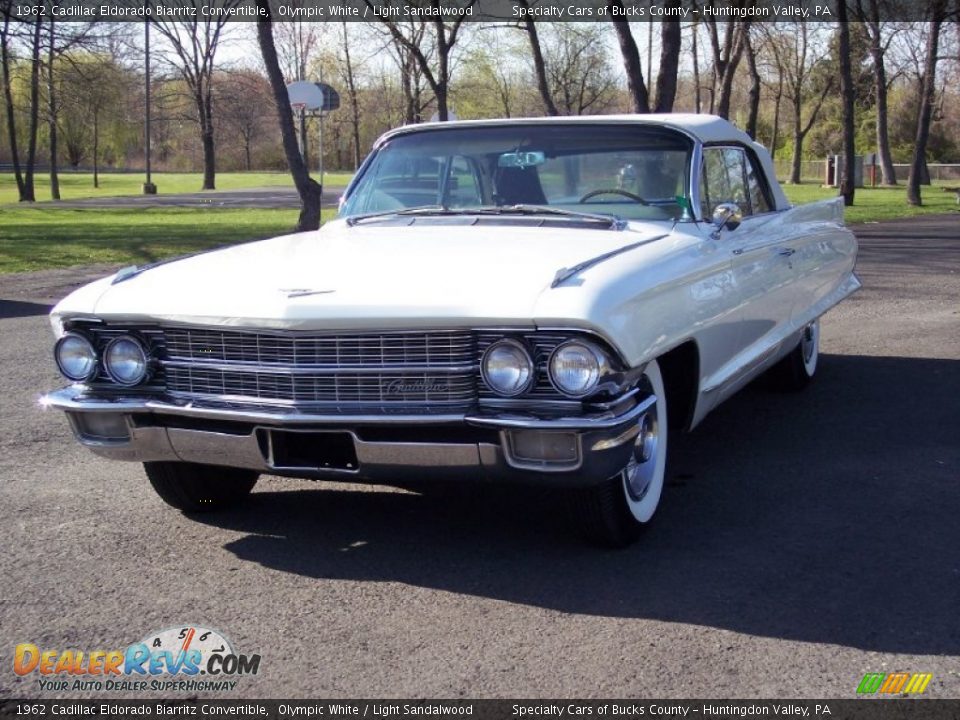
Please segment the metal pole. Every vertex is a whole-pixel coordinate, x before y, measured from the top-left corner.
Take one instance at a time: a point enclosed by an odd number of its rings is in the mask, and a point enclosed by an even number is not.
[[[322,192],[324,168],[323,147],[323,118],[324,116],[322,108],[319,112],[319,121],[318,154],[319,160],[318,164],[319,168],[319,182]]]
[[[308,148],[306,124],[306,107],[304,104],[300,109],[300,128],[301,148],[304,164],[308,169],[309,165]]]
[[[146,180],[143,186],[143,194],[156,194],[158,188],[152,183],[151,162],[151,82],[150,59],[150,45],[149,20],[145,19],[145,135],[145,158]]]

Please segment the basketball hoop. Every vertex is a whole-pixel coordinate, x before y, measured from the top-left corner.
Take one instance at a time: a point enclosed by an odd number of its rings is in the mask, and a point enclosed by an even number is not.
[[[294,102],[296,103],[291,103],[291,107],[293,111],[303,113],[306,107],[306,103],[300,102]]]

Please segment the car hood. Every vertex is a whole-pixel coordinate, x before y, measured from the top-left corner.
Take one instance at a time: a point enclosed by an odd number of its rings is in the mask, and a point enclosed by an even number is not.
[[[107,278],[72,294],[53,310],[56,317],[90,313],[108,319],[149,319],[161,322],[300,329],[343,328],[437,327],[510,321],[532,324],[539,296],[550,291],[557,271],[666,233],[664,225],[632,225],[624,229],[452,224],[447,222],[353,226],[337,220],[320,230],[230,247],[153,267],[117,283]]]

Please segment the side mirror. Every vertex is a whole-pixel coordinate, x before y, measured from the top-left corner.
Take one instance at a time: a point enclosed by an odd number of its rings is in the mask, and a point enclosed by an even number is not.
[[[712,234],[713,238],[718,238],[721,230],[725,228],[729,230],[734,230],[742,223],[742,212],[738,205],[734,203],[719,203],[714,210],[712,218],[712,222],[715,228]]]

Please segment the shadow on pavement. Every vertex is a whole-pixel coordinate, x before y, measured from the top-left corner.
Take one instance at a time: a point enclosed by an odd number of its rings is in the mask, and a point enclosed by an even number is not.
[[[52,305],[46,304],[14,300],[0,299],[0,319],[7,319],[45,315],[50,312]]]
[[[672,477],[656,525],[635,547],[614,553],[585,547],[566,533],[555,496],[526,490],[481,491],[468,500],[343,489],[255,493],[248,508],[205,518],[207,522],[248,534],[225,546],[242,560],[312,578],[399,582],[580,614],[649,619],[709,626],[760,636],[840,645],[883,652],[956,655],[960,650],[960,526],[959,419],[953,399],[960,396],[960,361],[823,355],[817,381],[804,395],[782,395],[751,387],[723,406],[689,437],[676,437]]]

